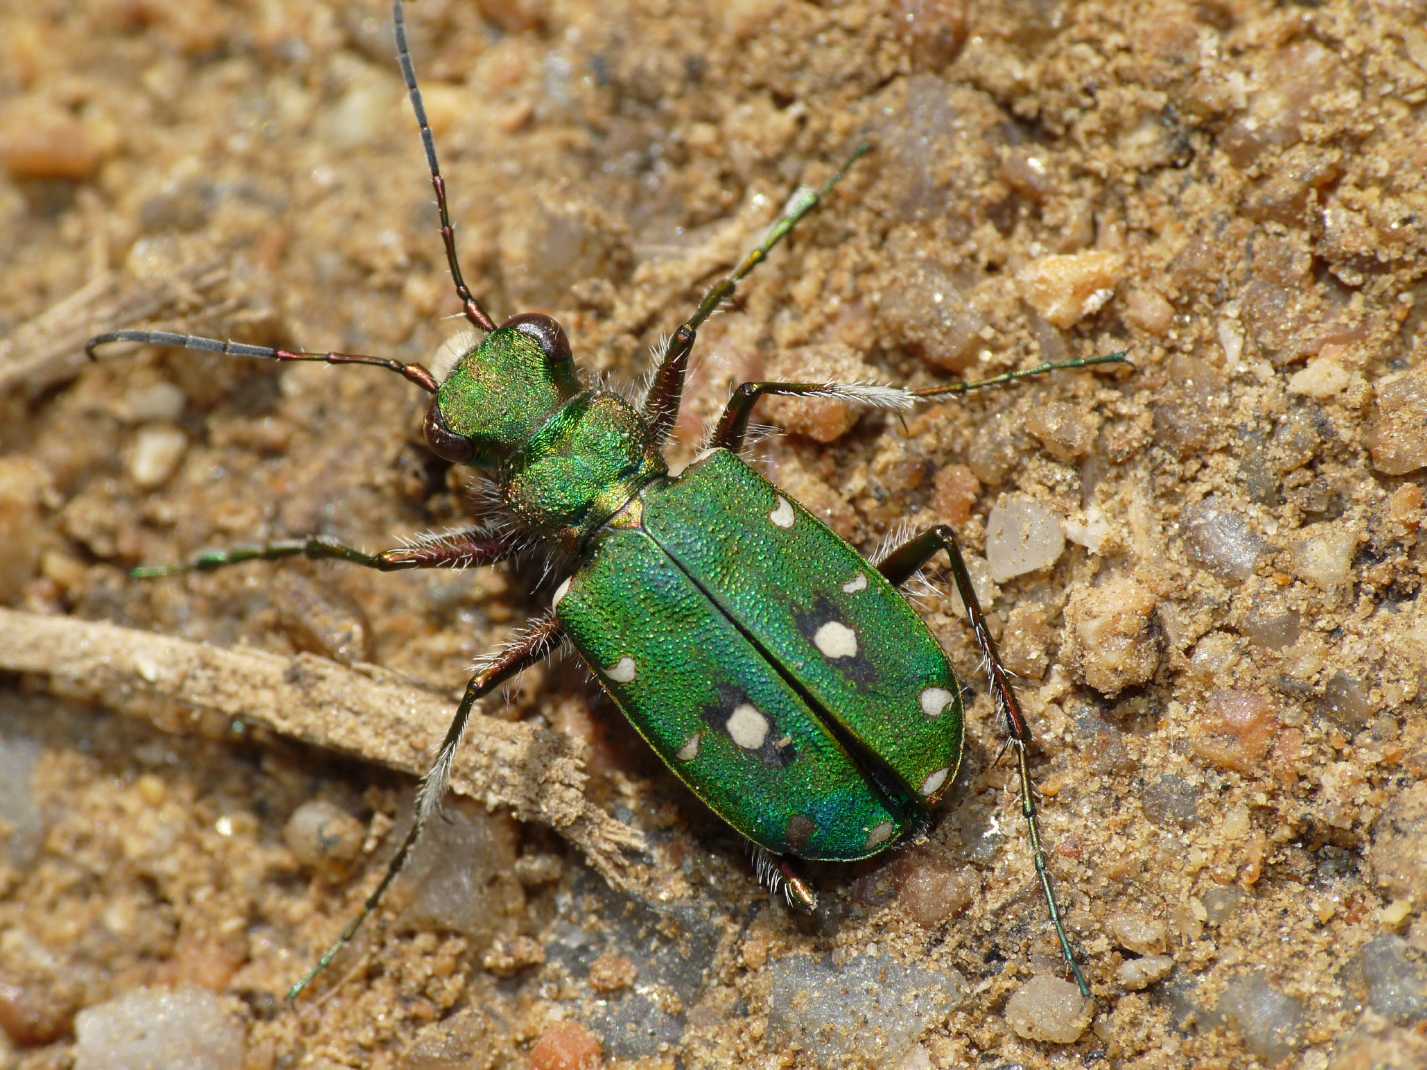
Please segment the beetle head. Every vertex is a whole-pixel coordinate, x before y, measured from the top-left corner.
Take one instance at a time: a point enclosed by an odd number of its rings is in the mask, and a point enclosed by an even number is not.
[[[581,390],[566,334],[556,320],[540,313],[524,313],[510,318],[461,355],[433,398],[427,412],[424,431],[428,445],[436,454],[450,461],[483,467],[494,465],[527,442],[552,413]]]

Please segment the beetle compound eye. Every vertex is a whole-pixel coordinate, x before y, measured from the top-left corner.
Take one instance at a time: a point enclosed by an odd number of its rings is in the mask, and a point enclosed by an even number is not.
[[[433,400],[428,408],[424,424],[424,435],[429,448],[441,458],[456,463],[468,462],[474,454],[475,444],[470,439],[456,434],[447,427],[437,398]]]
[[[561,325],[552,317],[539,313],[522,313],[507,320],[501,327],[518,330],[536,339],[547,356],[553,361],[570,361],[572,356],[568,339]]]

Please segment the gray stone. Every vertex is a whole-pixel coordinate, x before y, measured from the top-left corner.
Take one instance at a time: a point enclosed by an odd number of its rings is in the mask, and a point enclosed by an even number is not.
[[[220,998],[205,990],[190,987],[172,990],[140,988],[124,994],[108,1002],[86,1008],[76,1016],[75,1070],[149,1070],[181,1067],[185,1070],[241,1070],[245,1052],[245,1034],[239,1021],[225,1011]]]
[[[1224,1021],[1238,1032],[1249,1051],[1268,1062],[1276,1062],[1292,1054],[1300,1044],[1306,1012],[1300,1001],[1281,992],[1270,983],[1262,970],[1238,976],[1230,981],[1219,998],[1218,1010]]]
[[[796,1046],[815,1058],[819,1065],[839,1065],[850,1056],[858,1056],[880,1066],[892,1065],[909,1050],[924,1031],[944,1019],[965,997],[966,982],[957,971],[937,972],[882,956],[859,956],[842,964],[798,953],[770,965],[773,980],[769,1003],[768,1047],[780,1053]]]

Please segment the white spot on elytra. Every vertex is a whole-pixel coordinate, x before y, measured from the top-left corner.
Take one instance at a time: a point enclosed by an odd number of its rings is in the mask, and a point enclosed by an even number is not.
[[[619,683],[630,683],[636,678],[636,662],[630,657],[626,656],[621,658],[614,666],[606,670],[606,675],[612,680]]]
[[[727,731],[735,743],[742,748],[753,750],[760,748],[766,740],[770,726],[768,719],[753,705],[745,703],[736,707],[726,722]]]
[[[697,733],[691,735],[682,747],[676,753],[676,758],[682,762],[688,762],[693,760],[699,752],[700,746],[700,735]]]
[[[776,526],[786,529],[792,528],[796,516],[789,501],[778,495],[776,508],[769,514],[769,518]]]
[[[929,687],[920,694],[920,704],[923,711],[928,717],[937,718],[953,700],[952,692],[938,687]]]
[[[814,643],[822,654],[830,659],[846,658],[856,656],[858,647],[856,634],[852,629],[837,621],[829,621],[820,626],[814,636]]]
[[[562,581],[555,591],[551,603],[552,609],[557,608],[570,589],[571,579],[568,577]]]
[[[945,783],[949,774],[949,768],[944,767],[930,774],[924,782],[920,790],[923,797],[928,797],[940,790]]]
[[[842,589],[845,593],[852,594],[864,590],[868,585],[867,577],[863,574],[858,573],[853,579],[842,585]]]
[[[894,828],[890,822],[883,822],[874,827],[869,833],[866,842],[866,849],[872,850],[889,840],[893,834]]]

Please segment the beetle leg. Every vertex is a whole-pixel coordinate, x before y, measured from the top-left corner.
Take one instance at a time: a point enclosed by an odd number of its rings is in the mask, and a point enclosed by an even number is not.
[[[548,617],[539,621],[521,638],[499,653],[468,682],[462,699],[434,760],[419,784],[412,823],[377,886],[367,897],[358,915],[351,920],[313,968],[289,990],[288,1001],[295,1001],[351,940],[365,919],[374,911],[401,870],[429,818],[436,812],[447,789],[454,757],[476,701],[525,669],[547,658],[563,642],[562,626],[556,617]]]
[[[508,536],[492,536],[475,528],[418,539],[409,544],[370,554],[323,535],[271,542],[263,545],[206,551],[183,564],[137,567],[129,574],[136,579],[153,579],[191,572],[205,572],[253,560],[267,561],[299,556],[314,560],[323,559],[340,560],[385,572],[419,568],[463,568],[484,566],[510,557],[518,547]]]
[[[790,906],[802,913],[811,914],[816,912],[818,900],[816,890],[798,871],[790,859],[776,854],[759,845],[750,844],[756,880],[775,896],[782,893]]]
[[[769,395],[822,398],[841,401],[845,403],[902,412],[922,402],[936,402],[983,388],[1002,385],[1056,371],[1072,370],[1108,363],[1129,364],[1123,352],[1059,363],[1048,363],[1029,369],[1008,372],[983,380],[958,382],[930,388],[912,389],[886,385],[858,383],[772,382],[745,382],[736,388],[710,438],[709,446],[727,448],[736,452],[741,448],[753,407],[761,397]]]
[[[913,392],[897,387],[863,383],[750,381],[740,384],[735,390],[709,439],[709,448],[726,448],[736,453],[742,447],[752,409],[760,398],[768,395],[831,399],[849,404],[894,411],[905,411],[916,405],[917,397]]]
[[[1022,810],[1035,867],[1064,958],[1083,996],[1091,999],[1091,992],[1073,952],[1062,920],[1041,838],[1028,757],[1031,734],[988,627],[953,529],[948,525],[937,525],[894,550],[878,565],[879,570],[893,585],[899,585],[917,572],[938,550],[945,550],[949,558],[955,583],[966,609],[973,632],[983,656],[992,694],[998,709],[1005,718],[1008,731],[1007,745],[1015,751]]]
[[[760,244],[748,252],[730,274],[706,291],[695,312],[664,344],[642,405],[643,415],[650,426],[655,445],[662,445],[672,431],[677,417],[690,354],[699,328],[721,305],[732,297],[738,284],[831,192],[857,160],[870,151],[870,145],[863,143],[857,147],[835,174],[816,190],[800,190]]]

